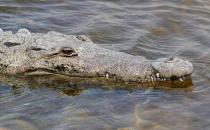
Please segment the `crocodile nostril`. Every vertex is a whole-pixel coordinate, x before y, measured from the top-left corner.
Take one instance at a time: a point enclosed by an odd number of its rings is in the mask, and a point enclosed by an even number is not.
[[[11,47],[21,45],[21,43],[13,42],[4,42],[3,44],[7,47]]]
[[[174,57],[171,57],[170,59],[169,57],[169,61],[173,61],[174,59]]]
[[[79,36],[76,36],[76,38],[82,41],[86,41],[86,39],[81,36],[77,35]]]
[[[74,51],[70,48],[63,48],[61,51],[63,54],[70,55],[75,52],[76,51]]]

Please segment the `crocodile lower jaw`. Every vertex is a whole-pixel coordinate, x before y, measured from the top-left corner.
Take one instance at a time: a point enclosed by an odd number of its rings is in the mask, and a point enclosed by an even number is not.
[[[147,78],[139,78],[136,80],[128,80],[132,82],[145,83],[156,82],[173,81],[179,81],[183,82],[188,79],[191,78],[191,75],[187,75],[180,77],[173,77],[169,78],[161,77],[159,73],[156,73],[150,76],[147,76]],[[37,70],[26,72],[23,74],[26,76],[35,76],[52,75],[64,75],[72,77],[87,77],[92,78],[96,76],[89,76],[75,75],[71,75],[66,73],[58,72],[51,70],[41,70],[37,69]],[[120,80],[122,79],[115,76],[111,76],[111,75],[107,73],[103,76],[98,76],[100,77],[104,77],[106,79],[116,80]]]

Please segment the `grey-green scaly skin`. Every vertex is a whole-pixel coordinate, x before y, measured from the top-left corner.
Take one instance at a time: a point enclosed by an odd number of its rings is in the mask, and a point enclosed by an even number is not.
[[[10,31],[4,31],[0,28],[0,67],[1,73],[6,74],[12,75],[19,74],[32,74],[39,71],[43,71],[47,73],[56,73],[68,75],[72,76],[89,77],[95,77],[95,76],[118,79],[126,81],[132,81],[147,82],[163,80],[178,79],[182,80],[183,77],[191,75],[193,71],[193,66],[190,62],[183,60],[179,58],[163,58],[156,60],[149,60],[142,56],[135,56],[127,54],[122,52],[118,52],[111,50],[103,48],[93,43],[87,36],[81,35],[67,35],[53,31],[46,34],[36,33],[31,33],[26,29],[22,29],[18,30],[15,34]]]

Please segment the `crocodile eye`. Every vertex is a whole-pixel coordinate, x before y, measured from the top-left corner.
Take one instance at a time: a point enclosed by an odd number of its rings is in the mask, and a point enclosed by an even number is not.
[[[61,51],[61,56],[68,57],[77,56],[78,55],[72,48],[66,47],[64,48],[62,48]]]
[[[7,47],[11,47],[21,45],[20,43],[14,42],[4,42],[3,44]]]

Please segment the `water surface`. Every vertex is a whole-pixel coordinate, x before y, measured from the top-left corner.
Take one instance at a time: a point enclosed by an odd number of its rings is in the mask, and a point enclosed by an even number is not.
[[[155,59],[163,57],[178,56],[192,62],[195,68],[190,85],[186,88],[175,88],[167,89],[167,87],[155,88],[150,87],[144,88],[138,86],[132,87],[121,85],[117,87],[107,84],[100,84],[79,83],[67,80],[66,81],[53,79],[43,83],[44,78],[20,79],[16,79],[11,77],[1,78],[0,93],[0,130],[107,130],[127,129],[136,130],[195,130],[199,129],[206,130],[210,129],[210,58],[210,3],[206,0],[117,0],[79,0],[0,0],[0,27],[6,30],[16,31],[20,28],[27,28],[34,32],[40,32],[44,33],[52,30],[68,34],[87,34],[97,44],[106,48],[135,55],[143,55],[150,59]]]

